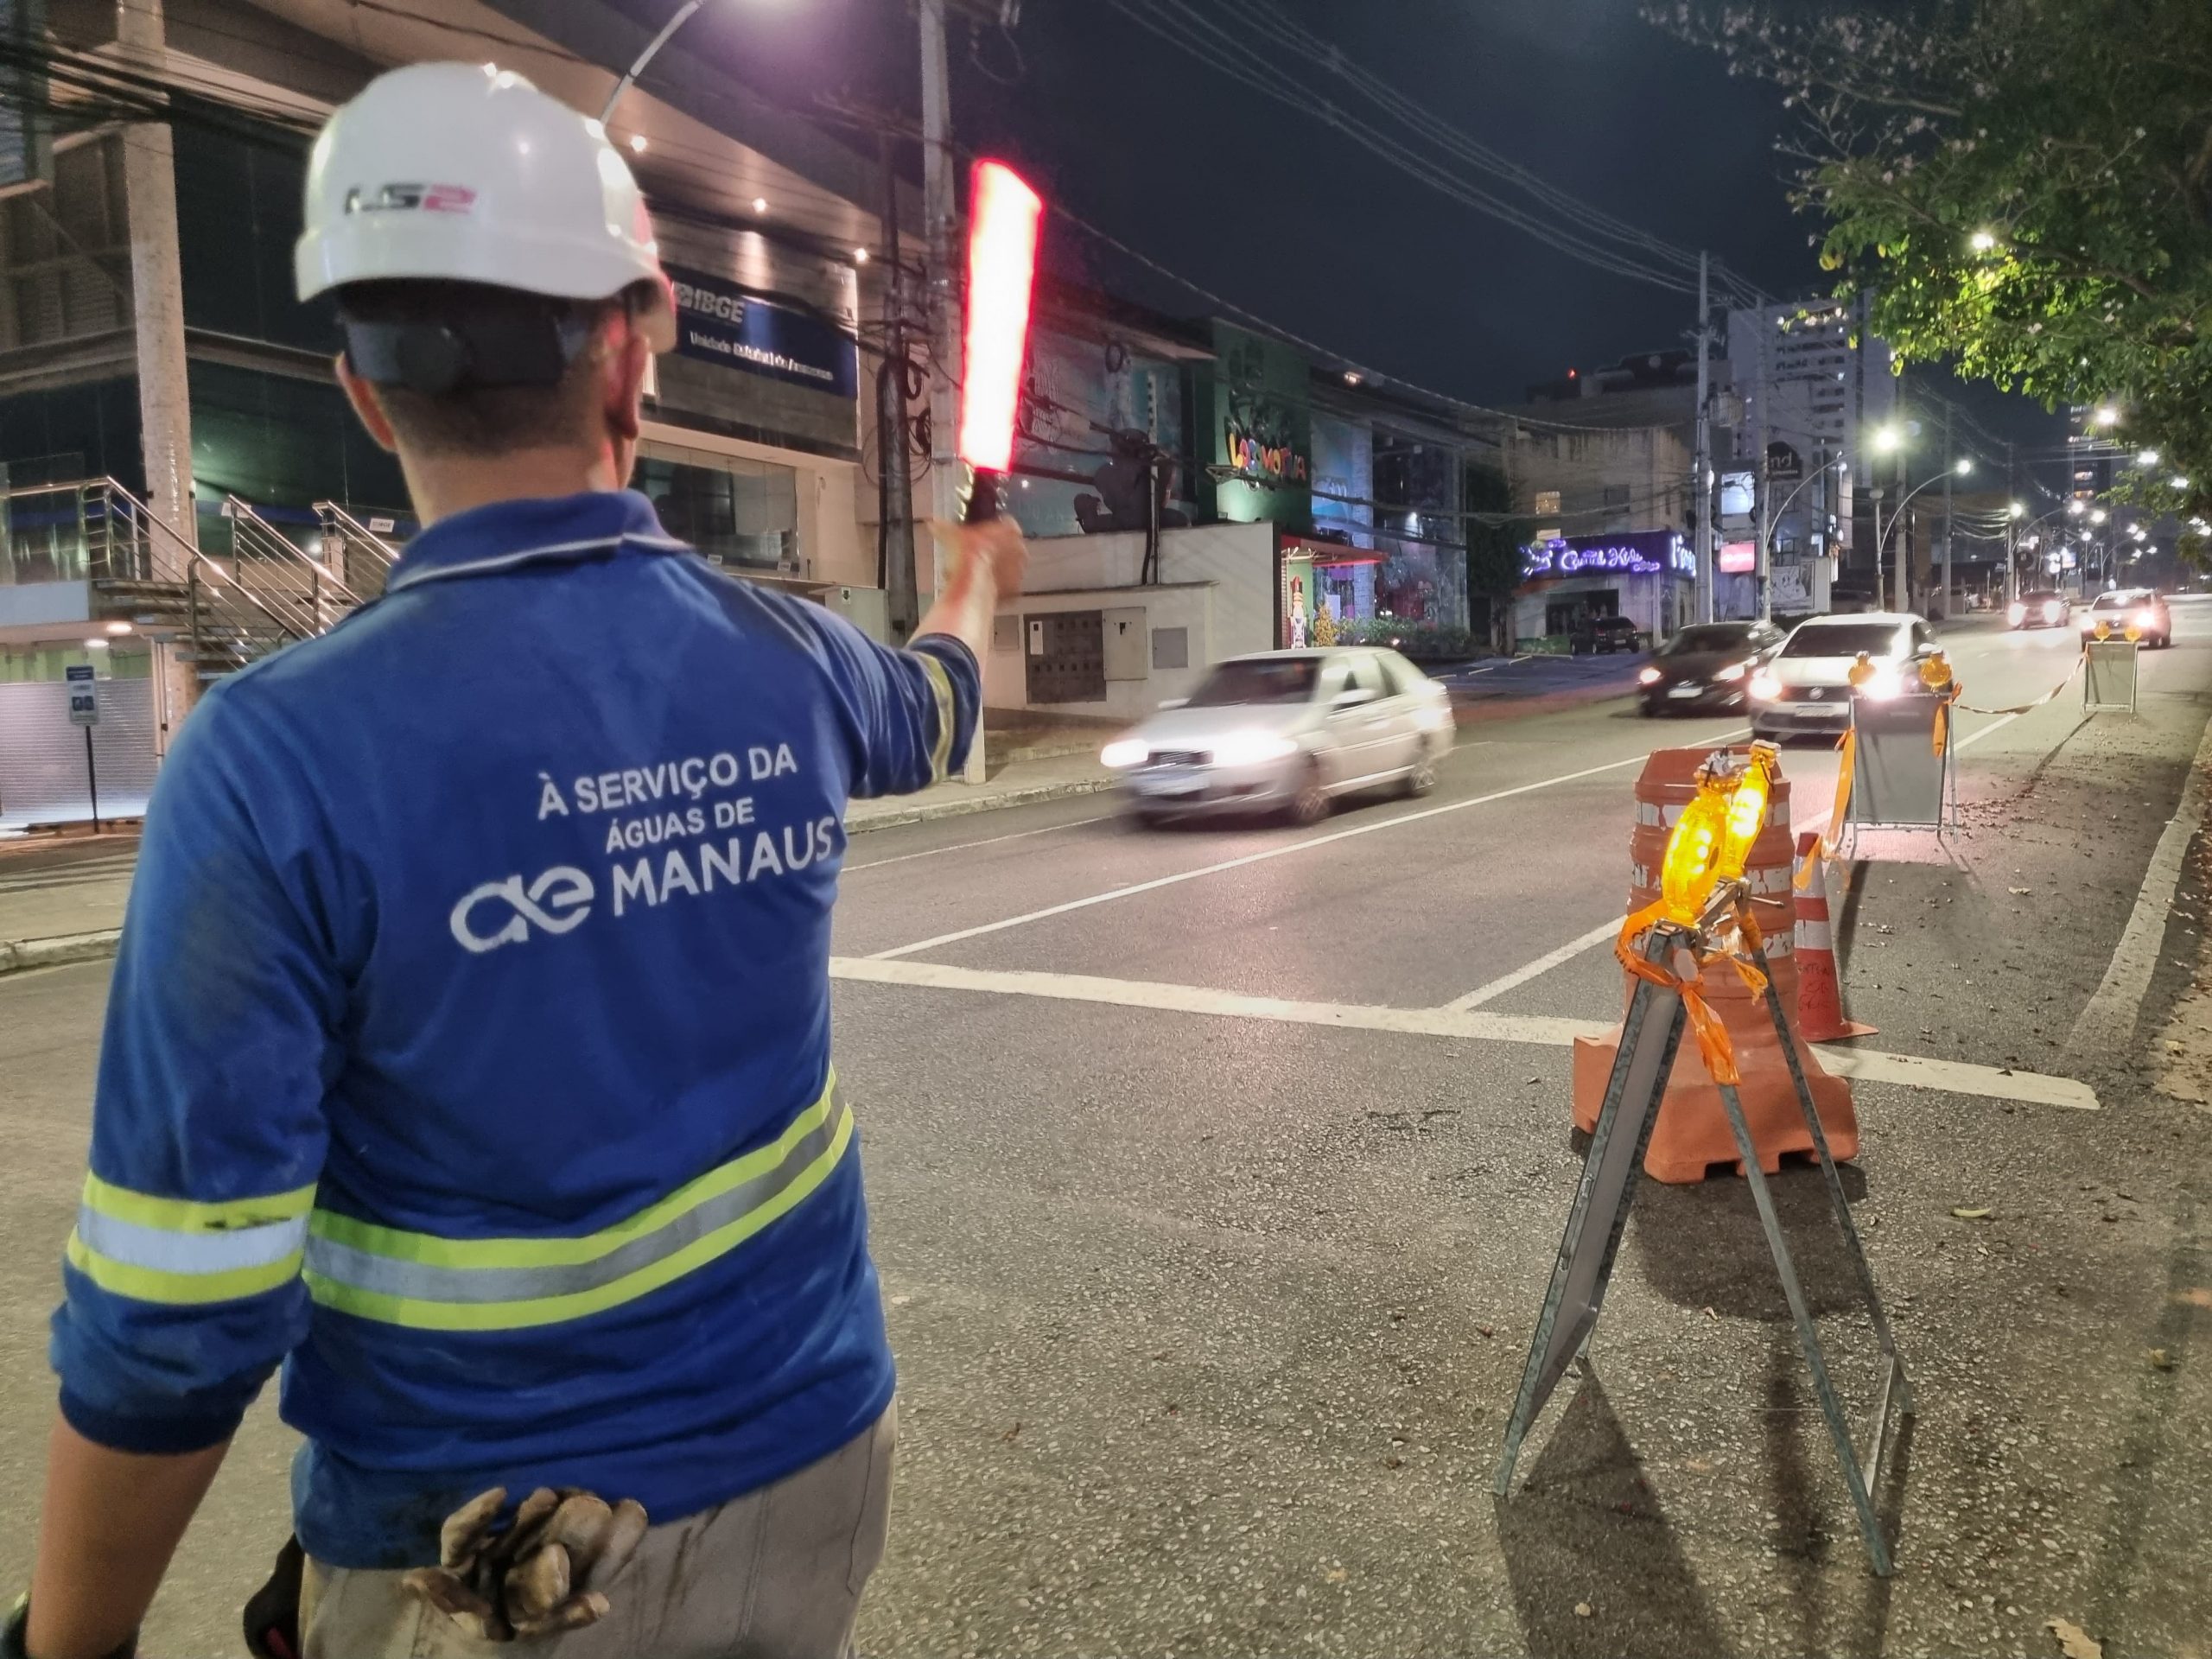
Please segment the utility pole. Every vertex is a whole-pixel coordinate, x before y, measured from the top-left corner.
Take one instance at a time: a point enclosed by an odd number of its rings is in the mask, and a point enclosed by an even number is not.
[[[1708,348],[1709,333],[1708,256],[1701,251],[1699,284],[1694,500],[1696,515],[1695,575],[1697,616],[1701,622],[1712,622],[1715,616],[1714,542],[1712,509]]]
[[[1911,556],[1910,531],[1906,513],[1909,495],[1906,489],[1905,445],[1899,443],[1895,458],[1895,486],[1899,505],[1892,517],[1891,529],[1897,542],[1892,556],[1894,598],[1892,609],[1901,613],[1910,611],[1910,569]]]
[[[961,518],[963,468],[957,452],[958,309],[955,302],[955,168],[952,151],[945,0],[918,0],[924,145],[925,227],[929,254],[928,326],[932,364],[930,388],[931,518],[949,525]],[[970,784],[985,781],[985,734],[979,722],[964,776]],[[931,594],[942,588],[941,573],[932,569]]]
[[[919,0],[920,59],[923,98],[925,226],[929,264],[927,319],[932,365],[930,403],[931,418],[931,515],[944,523],[958,518],[961,466],[957,452],[957,334],[954,276],[955,167],[951,151],[949,76],[946,36],[946,0]]]
[[[1770,620],[1770,551],[1773,512],[1768,461],[1770,438],[1770,411],[1775,382],[1770,369],[1765,310],[1763,301],[1755,334],[1758,343],[1757,372],[1754,473],[1754,552],[1755,616],[1761,621]]]
[[[1951,600],[1952,548],[1954,535],[1953,500],[1953,482],[1955,474],[1952,440],[1952,416],[1950,405],[1947,401],[1944,405],[1944,478],[1943,494],[1944,537],[1941,566],[1941,602],[1930,609],[1939,617],[1947,618]]]
[[[887,361],[878,389],[878,421],[880,458],[880,513],[884,567],[879,575],[886,588],[890,627],[893,639],[902,642],[911,637],[918,618],[913,525],[913,491],[908,460],[911,423],[907,397],[906,298],[903,269],[898,180],[888,134],[879,138],[879,157],[884,188],[884,222],[888,264]]]

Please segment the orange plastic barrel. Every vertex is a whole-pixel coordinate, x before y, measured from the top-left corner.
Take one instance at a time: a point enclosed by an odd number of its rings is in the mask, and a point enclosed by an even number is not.
[[[1796,1028],[1798,984],[1793,946],[1795,908],[1789,782],[1777,776],[1770,795],[1768,821],[1755,841],[1745,868],[1769,966],[1833,1154],[1840,1160],[1855,1157],[1859,1140],[1848,1085],[1824,1071]],[[1715,962],[1702,970],[1702,991],[1730,1033],[1741,1078],[1738,1092],[1763,1171],[1774,1173],[1786,1153],[1811,1151],[1813,1144],[1764,997],[1754,997],[1732,967]],[[1664,1182],[1702,1180],[1713,1166],[1740,1166],[1740,1154],[1719,1098],[1694,1042],[1686,1037],[1680,1047],[1645,1160],[1646,1173]],[[1658,898],[1659,874],[1668,836],[1696,791],[1695,773],[1717,753],[1744,757],[1743,748],[1654,750],[1635,786],[1636,814],[1630,834],[1630,913]],[[1593,1129],[1618,1046],[1618,1032],[1608,1039],[1578,1039],[1573,1054],[1573,1119],[1584,1131]]]

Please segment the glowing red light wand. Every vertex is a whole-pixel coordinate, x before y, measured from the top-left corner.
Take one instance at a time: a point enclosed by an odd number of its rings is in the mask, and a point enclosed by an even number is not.
[[[976,472],[964,522],[979,523],[999,516],[1008,473],[1025,359],[1042,201],[1036,192],[1003,163],[979,161],[973,170],[964,356],[964,386],[958,442],[959,454]]]

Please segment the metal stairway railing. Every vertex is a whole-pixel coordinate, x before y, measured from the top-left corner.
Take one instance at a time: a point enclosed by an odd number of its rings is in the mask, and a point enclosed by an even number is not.
[[[234,496],[226,496],[222,512],[232,530],[232,574],[249,591],[273,607],[286,605],[302,610],[312,623],[310,632],[322,632],[365,601],[323,562],[312,557],[259,515],[251,504]]]
[[[398,556],[397,550],[334,502],[325,501],[314,504],[323,526],[325,561],[334,567],[346,587],[366,599],[382,596],[387,578]]]

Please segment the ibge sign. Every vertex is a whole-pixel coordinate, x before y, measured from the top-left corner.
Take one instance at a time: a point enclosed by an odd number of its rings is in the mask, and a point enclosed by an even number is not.
[[[671,266],[668,268],[677,303],[677,353],[696,359],[763,375],[847,398],[858,397],[857,346],[854,338],[816,315],[755,296],[704,273]]]

